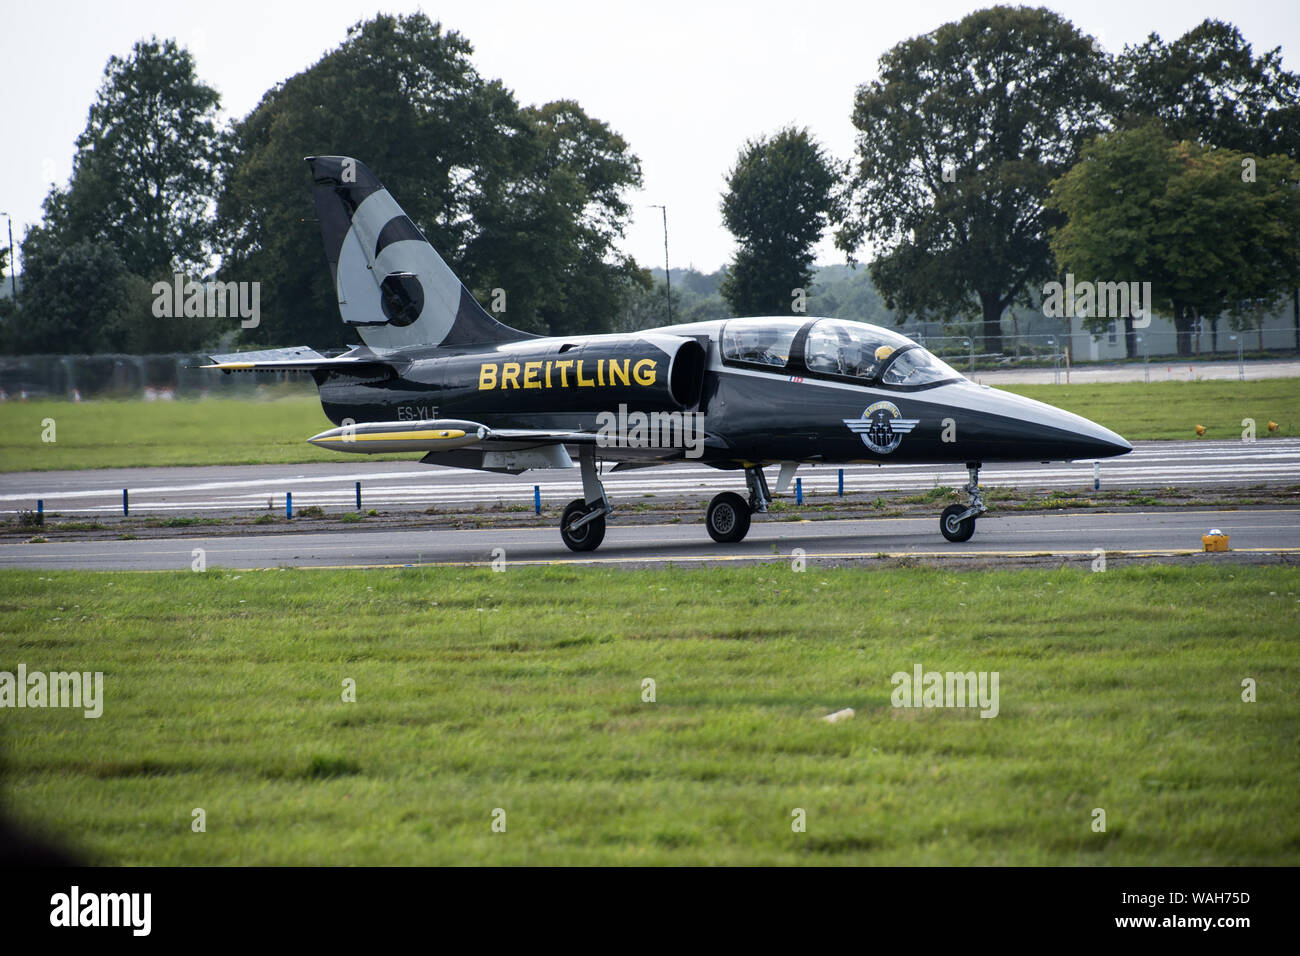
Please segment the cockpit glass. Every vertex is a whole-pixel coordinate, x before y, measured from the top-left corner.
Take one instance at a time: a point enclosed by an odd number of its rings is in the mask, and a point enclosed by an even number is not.
[[[816,322],[809,331],[805,349],[805,359],[809,371],[826,373],[870,380],[875,378],[895,351],[914,344],[904,336],[868,324],[832,319],[823,319]]]
[[[766,319],[751,323],[745,320],[731,320],[725,326],[722,337],[722,352],[725,360],[743,362],[784,368],[788,362],[794,337],[804,322]]]
[[[884,371],[882,383],[888,385],[904,385],[911,386],[961,378],[959,373],[924,348],[916,347],[900,352],[892,363]]]

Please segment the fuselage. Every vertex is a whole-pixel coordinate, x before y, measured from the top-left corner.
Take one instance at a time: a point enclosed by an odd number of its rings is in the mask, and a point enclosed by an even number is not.
[[[625,334],[537,338],[482,346],[414,347],[381,353],[393,370],[368,376],[333,373],[318,378],[323,409],[334,423],[466,419],[497,429],[560,429],[595,432],[601,413],[689,414],[701,417],[705,437],[701,460],[722,468],[777,461],[840,463],[869,462],[929,463],[1090,459],[1123,454],[1132,448],[1122,437],[1080,416],[1011,393],[973,383],[903,336],[875,326],[832,319],[779,317],[712,321]],[[641,457],[645,454],[602,453],[603,458]],[[686,457],[681,450],[655,455],[663,459]]]

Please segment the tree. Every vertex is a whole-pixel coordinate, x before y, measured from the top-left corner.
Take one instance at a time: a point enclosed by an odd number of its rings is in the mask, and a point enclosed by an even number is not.
[[[721,205],[724,224],[737,240],[739,248],[720,290],[736,316],[790,313],[796,290],[807,291],[812,275],[813,248],[831,223],[843,217],[835,194],[840,170],[807,130],[788,127],[771,136],[747,141],[727,178],[727,189]]]
[[[837,244],[850,255],[868,238],[877,246],[870,274],[899,320],[977,312],[982,315],[985,348],[1000,352],[1002,311],[1055,272],[1046,233],[1056,220],[1043,206],[1051,180],[1071,167],[1083,143],[1100,129],[1111,100],[1107,58],[1067,20],[1046,9],[991,7],[895,46],[881,58],[879,79],[858,89],[854,109],[858,163],[851,185],[855,214],[837,234]]]
[[[205,271],[213,235],[212,202],[225,143],[216,123],[220,94],[197,79],[193,56],[170,39],[136,42],[129,57],[111,57],[85,129],[76,141],[77,149],[69,188],[46,213],[55,212],[54,227],[69,239],[110,242],[129,271],[146,278],[160,278],[175,269]]]
[[[1190,354],[1193,320],[1228,311],[1239,317],[1255,312],[1258,304],[1275,302],[1300,280],[1300,165],[1281,155],[1256,159],[1232,150],[1173,141],[1154,123],[1100,137],[1086,148],[1078,164],[1053,184],[1050,205],[1067,217],[1065,224],[1053,230],[1050,241],[1060,268],[1088,281],[1150,282],[1156,310],[1175,319],[1178,354]],[[1134,322],[1126,319],[1128,355],[1136,354]],[[1086,318],[1087,327],[1098,329],[1109,320]]]
[[[314,218],[309,175],[303,156],[341,153],[364,159],[448,264],[486,305],[497,287],[506,292],[505,322],[532,331],[595,331],[609,326],[636,271],[632,261],[612,251],[627,211],[620,194],[640,184],[640,164],[617,134],[567,100],[523,110],[500,81],[482,79],[471,62],[472,46],[464,37],[419,14],[380,17],[351,27],[344,42],[308,69],[275,86],[235,128],[237,152],[223,184],[219,204],[227,279],[263,280],[263,323],[246,337],[259,342],[306,342],[319,346],[351,344],[352,332],[340,321]]]
[[[630,154],[627,143],[606,124],[587,115],[575,101],[559,101],[519,110],[510,165],[501,170],[504,177],[474,203],[472,226],[461,267],[485,289],[499,287],[508,291],[508,313],[502,317],[515,326],[549,335],[609,332],[629,296],[649,287],[650,276],[616,248],[630,210],[622,195],[627,188],[641,183],[640,162]]]
[[[1174,42],[1166,44],[1153,32],[1143,44],[1126,47],[1116,63],[1126,125],[1138,125],[1152,119],[1161,121],[1170,137],[1260,155],[1285,153],[1295,159],[1300,141],[1300,77],[1282,69],[1280,46],[1257,57],[1234,25],[1208,18]]]
[[[669,325],[669,296],[663,281],[654,281],[647,285],[636,284],[632,287],[620,313],[611,327],[611,332],[633,332]],[[680,321],[683,314],[683,295],[679,289],[671,289],[672,315]]]
[[[150,351],[192,348],[215,331],[215,324],[201,319],[155,319],[147,290],[153,281],[170,277],[174,270],[204,270],[210,257],[213,231],[211,201],[224,142],[216,126],[217,92],[196,79],[193,57],[170,40],[138,41],[127,58],[111,57],[84,131],[78,138],[72,176],[66,188],[53,188],[44,201],[42,224],[31,230],[23,244],[25,272],[22,298],[9,322],[11,343],[20,350],[63,352],[128,349]]]
[[[6,347],[18,353],[52,353],[120,351],[125,344],[126,330],[132,320],[148,311],[147,297],[141,302],[137,286],[111,243],[89,239],[68,242],[52,235],[46,228],[37,227],[30,230],[23,244],[25,269],[20,307],[9,317]]]

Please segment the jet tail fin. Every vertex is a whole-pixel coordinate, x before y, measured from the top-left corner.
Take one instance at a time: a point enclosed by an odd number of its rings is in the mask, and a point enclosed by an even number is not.
[[[517,341],[534,336],[505,326],[484,310],[366,165],[348,156],[307,157],[312,172],[314,201],[343,321],[355,327],[366,345],[377,348],[397,348],[416,345],[453,346]]]

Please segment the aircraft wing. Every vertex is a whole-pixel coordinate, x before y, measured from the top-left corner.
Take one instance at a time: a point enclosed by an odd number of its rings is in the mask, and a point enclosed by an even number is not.
[[[422,420],[348,424],[322,432],[308,439],[309,443],[329,450],[368,454],[417,451],[438,452],[462,448],[477,447],[486,450],[513,450],[555,444],[596,444],[597,433],[566,430],[517,429],[493,429],[476,422],[452,419]]]
[[[574,464],[566,446],[598,445],[602,436],[598,432],[557,429],[494,429],[477,422],[453,419],[429,419],[348,424],[322,432],[308,439],[311,444],[330,450],[366,454],[425,452],[423,463],[515,474],[532,469],[572,468]],[[611,447],[602,448],[601,457],[653,465],[681,459],[680,449]]]

